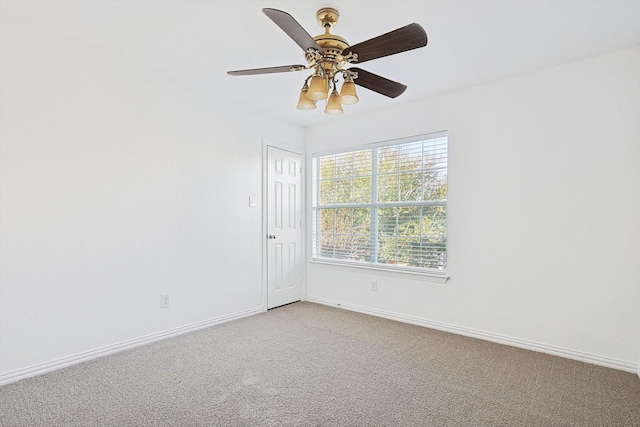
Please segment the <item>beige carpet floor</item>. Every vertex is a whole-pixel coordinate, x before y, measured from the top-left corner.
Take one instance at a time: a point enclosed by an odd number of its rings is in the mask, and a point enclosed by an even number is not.
[[[301,302],[257,315],[126,351],[0,387],[0,426],[39,426],[616,426],[627,427],[640,426],[640,379],[634,374],[324,306]]]

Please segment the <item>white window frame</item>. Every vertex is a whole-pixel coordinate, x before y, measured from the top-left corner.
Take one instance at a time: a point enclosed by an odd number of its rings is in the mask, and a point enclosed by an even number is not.
[[[447,268],[441,269],[392,265],[370,262],[354,261],[320,257],[315,255],[319,249],[319,238],[320,218],[318,214],[319,204],[320,175],[316,165],[316,158],[332,155],[344,154],[361,150],[371,150],[375,157],[376,149],[382,147],[400,145],[413,142],[435,139],[447,138],[447,174],[448,172],[448,136],[446,131],[420,135],[399,139],[352,147],[345,149],[323,152],[313,153],[311,157],[312,165],[312,238],[311,262],[320,266],[344,268],[349,269],[357,268],[395,276],[400,275],[443,283],[449,279]],[[447,201],[379,202],[377,198],[376,178],[372,182],[372,201],[365,203],[349,203],[320,205],[322,209],[333,208],[371,208],[374,212],[372,216],[370,226],[373,230],[377,229],[376,221],[378,208],[383,207],[410,206],[431,206],[435,205],[447,207]],[[375,252],[377,232],[370,231],[372,251]],[[372,170],[371,177],[379,176],[376,170]],[[374,169],[376,164],[375,158],[371,159]],[[448,235],[448,223],[446,226]]]

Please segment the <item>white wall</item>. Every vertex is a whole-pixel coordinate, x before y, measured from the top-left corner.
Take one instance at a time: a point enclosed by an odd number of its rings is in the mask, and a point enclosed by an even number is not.
[[[640,354],[640,156],[640,47],[624,51],[360,116],[345,114],[349,121],[307,128],[307,154],[442,130],[449,131],[449,214],[448,218],[449,282],[444,284],[309,264],[307,268],[307,298],[483,337],[565,355],[628,370],[636,370]],[[378,292],[368,290],[372,278],[378,279]]]
[[[227,105],[214,94],[200,91],[87,45],[68,40],[3,16],[0,65],[0,380],[41,365],[74,359],[74,355],[194,324],[262,309],[262,215],[262,137],[303,147],[304,130],[240,107]],[[160,309],[160,293],[170,293],[171,308]],[[256,196],[257,207],[249,208],[248,195]]]

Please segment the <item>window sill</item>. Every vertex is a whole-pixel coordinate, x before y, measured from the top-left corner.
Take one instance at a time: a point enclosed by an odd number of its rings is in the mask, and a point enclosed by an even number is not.
[[[364,270],[372,273],[388,275],[394,277],[404,277],[413,279],[439,283],[444,284],[449,280],[450,276],[448,276],[446,270],[440,273],[429,271],[418,271],[409,269],[397,268],[386,268],[381,266],[367,265],[362,265],[353,263],[315,259],[308,261],[315,266],[326,268],[335,268],[353,271],[354,269],[359,270]]]

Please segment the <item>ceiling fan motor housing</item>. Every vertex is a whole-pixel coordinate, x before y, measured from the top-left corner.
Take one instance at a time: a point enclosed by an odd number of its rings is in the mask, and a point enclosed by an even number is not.
[[[321,27],[325,29],[325,33],[317,36],[313,37],[317,43],[324,51],[324,58],[329,60],[322,63],[323,69],[328,70],[337,67],[342,67],[346,62],[341,55],[342,51],[350,46],[344,38],[329,32],[329,30],[337,24],[339,18],[339,14],[337,10],[332,8],[322,8],[316,14],[317,20]]]

